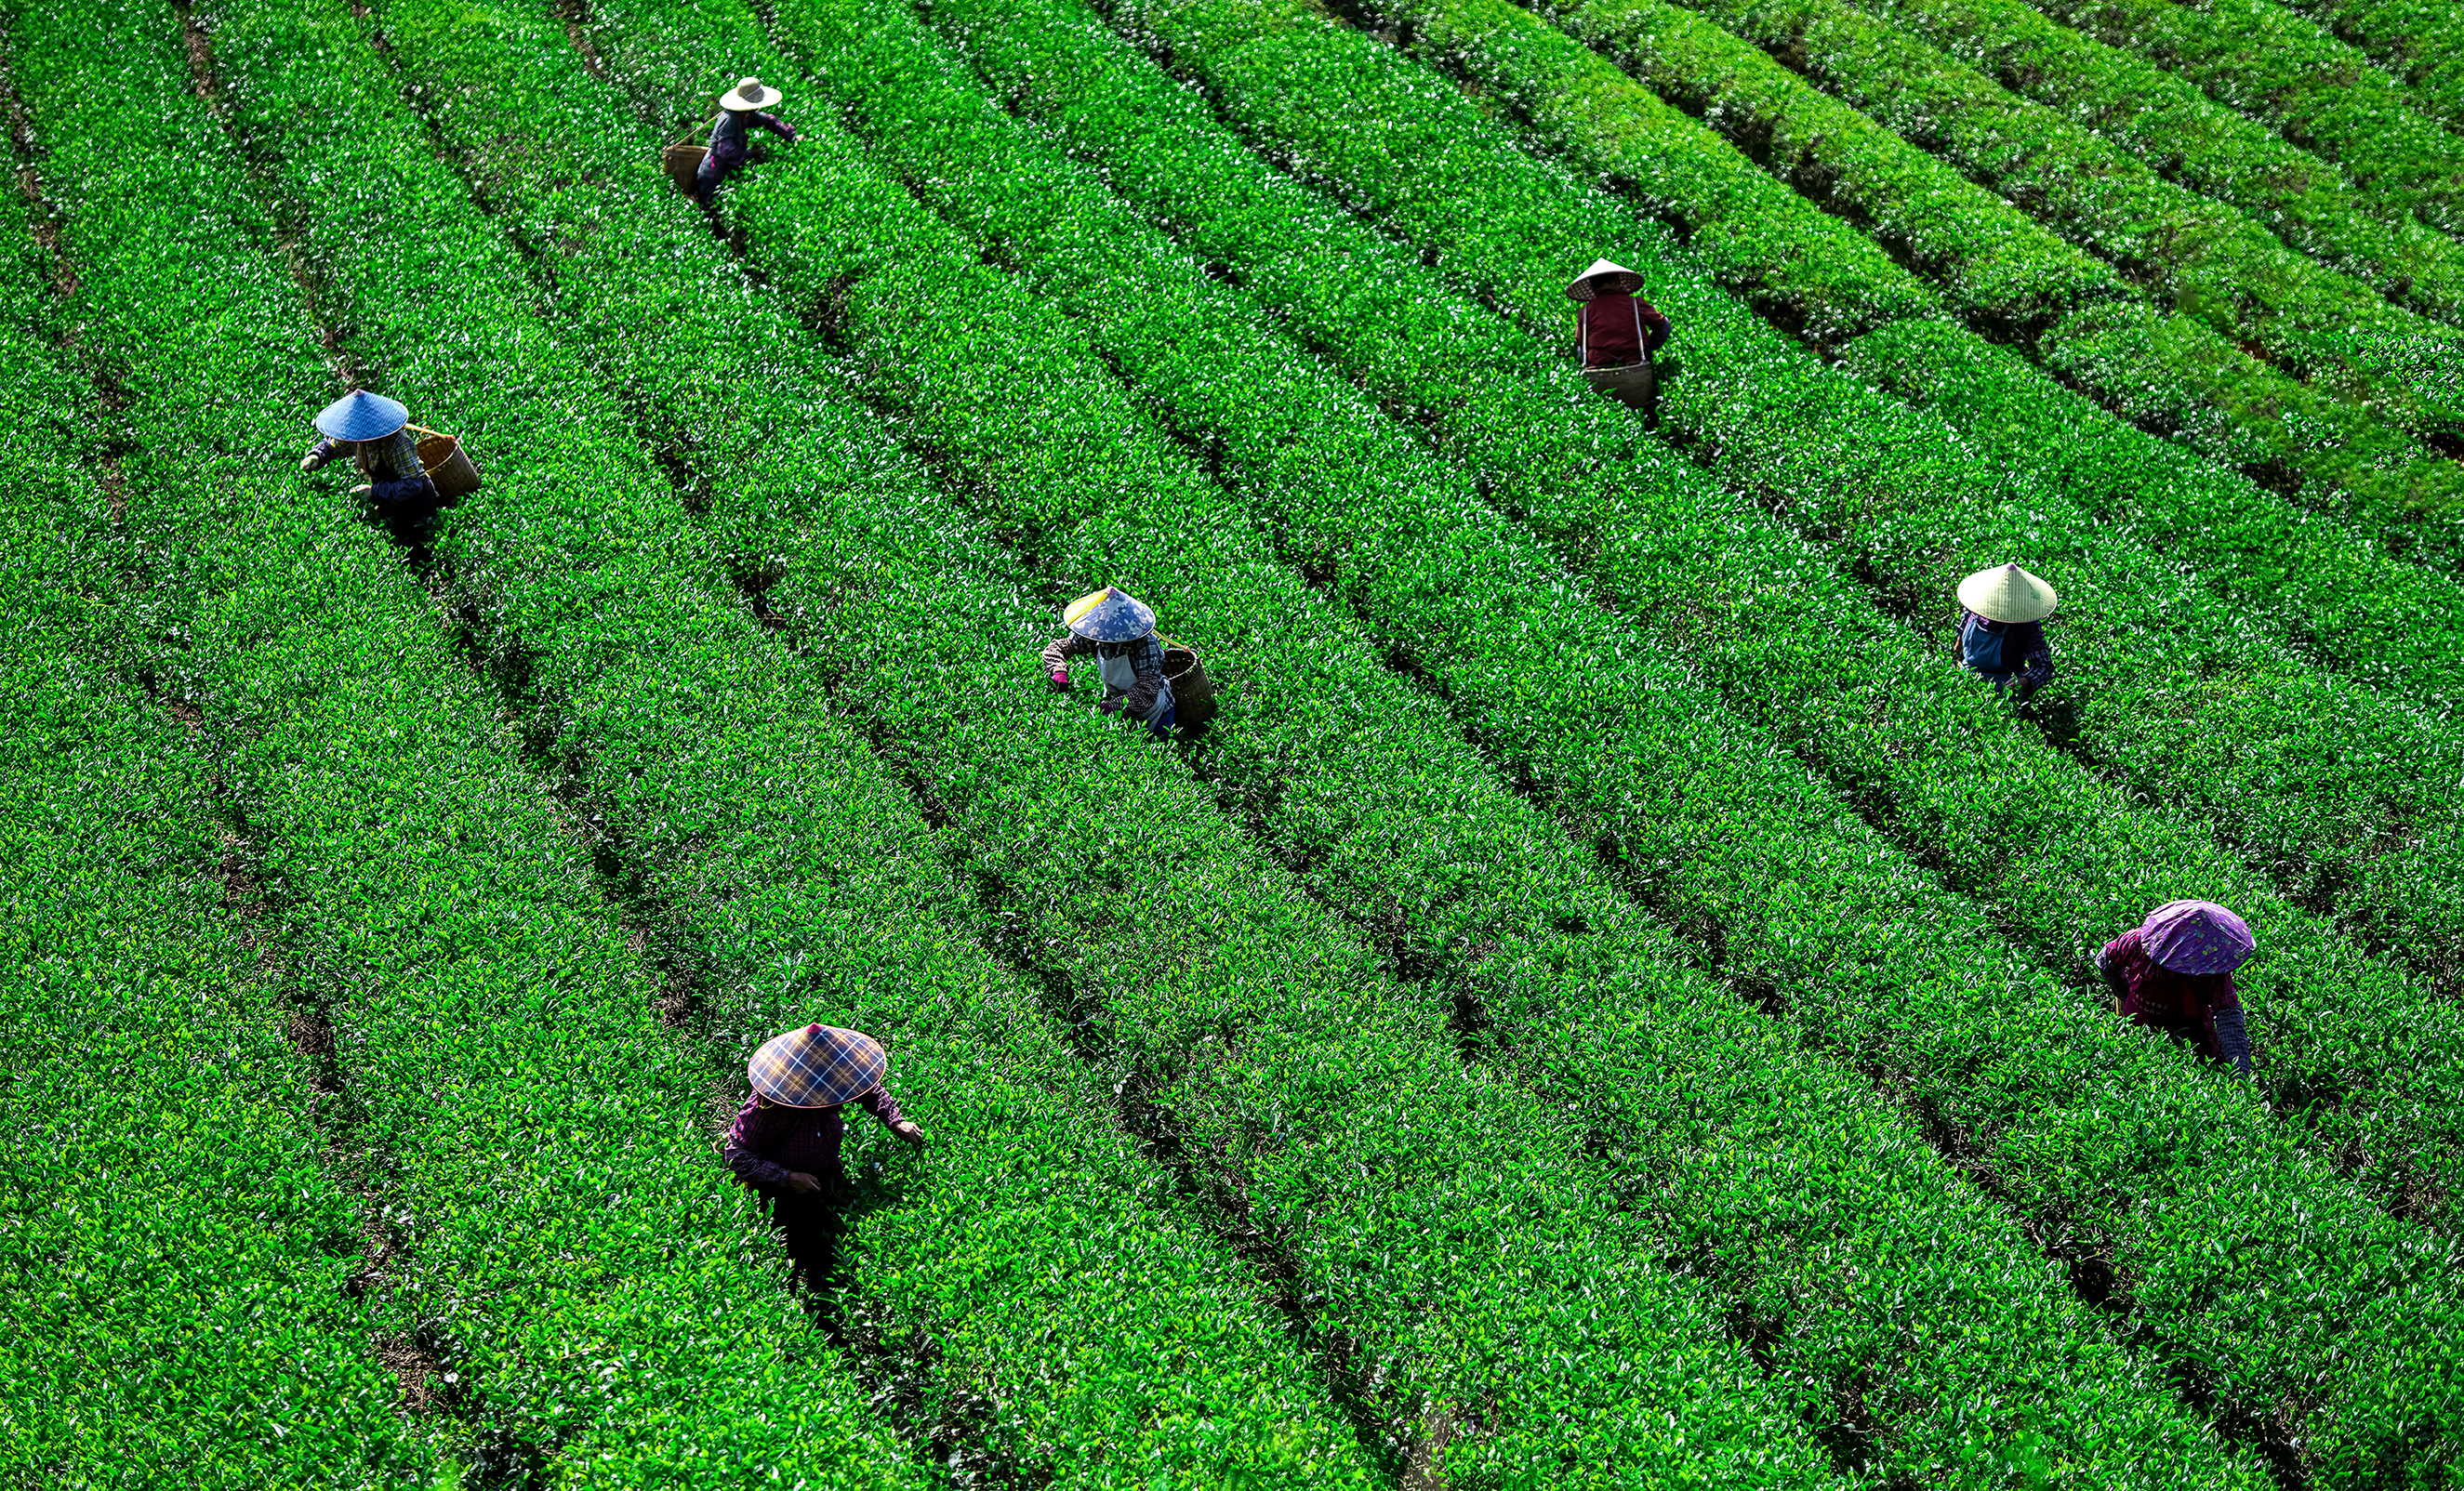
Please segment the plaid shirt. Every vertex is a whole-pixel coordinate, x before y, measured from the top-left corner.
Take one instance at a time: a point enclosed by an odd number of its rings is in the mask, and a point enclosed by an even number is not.
[[[1041,655],[1047,672],[1060,672],[1068,658],[1092,654],[1106,659],[1129,654],[1136,680],[1135,686],[1126,691],[1125,713],[1142,718],[1152,712],[1163,681],[1163,648],[1154,633],[1127,643],[1099,643],[1072,632],[1047,645]],[[1108,689],[1108,698],[1121,695]]]
[[[407,428],[376,440],[357,442],[322,438],[310,453],[315,468],[320,468],[339,454],[355,454],[361,471],[374,482],[400,482],[423,478],[426,474],[415,439]]]
[[[2042,686],[2054,673],[2054,664],[2041,623],[2000,623],[1978,617],[1963,607],[1957,631],[1963,664],[1998,682],[2007,682],[2014,675],[2025,680],[2032,690]],[[1970,660],[1980,648],[1975,637],[1979,634],[2001,634],[2001,669],[1989,671]]]
[[[748,1183],[777,1190],[788,1189],[790,1173],[804,1173],[824,1180],[842,1178],[840,1154],[844,1127],[842,1107],[809,1108],[789,1107],[751,1094],[730,1128],[722,1151],[729,1169]],[[903,1120],[901,1109],[885,1086],[877,1086],[853,1101],[889,1126]]]

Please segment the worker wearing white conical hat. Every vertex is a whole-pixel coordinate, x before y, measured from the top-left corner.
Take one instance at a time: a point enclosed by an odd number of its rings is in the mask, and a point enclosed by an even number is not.
[[[1107,693],[1100,710],[1145,721],[1157,737],[1168,737],[1176,724],[1174,691],[1164,673],[1164,657],[1153,609],[1115,587],[1108,586],[1071,603],[1062,613],[1067,634],[1045,647],[1041,655],[1056,692],[1069,689],[1068,658],[1093,655]]]
[[[1653,357],[1671,333],[1670,321],[1636,293],[1643,286],[1641,274],[1604,258],[1595,261],[1569,286],[1566,295],[1582,305],[1578,315],[1578,353],[1582,369],[1595,387],[1643,412],[1647,428],[1656,424],[1656,371]]]
[[[302,472],[315,472],[339,455],[351,454],[367,481],[353,492],[373,498],[384,510],[398,512],[434,505],[438,498],[408,426],[407,406],[394,399],[359,389],[331,404],[315,417],[314,425],[323,437],[300,461]]]
[[[1962,581],[1956,591],[1962,610],[1958,631],[1962,664],[2022,700],[2051,678],[2055,667],[2041,623],[2055,611],[2058,597],[2052,586],[2013,562],[1973,573]]]
[[[783,98],[780,91],[748,76],[719,99],[720,113],[712,127],[708,147],[695,174],[695,196],[705,208],[711,205],[717,184],[742,166],[747,157],[749,130],[758,126],[791,143],[798,138],[795,128],[768,111]]]

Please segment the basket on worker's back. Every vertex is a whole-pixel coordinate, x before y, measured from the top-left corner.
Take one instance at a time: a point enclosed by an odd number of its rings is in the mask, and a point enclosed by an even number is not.
[[[457,437],[409,425],[408,428],[417,438],[417,449],[424,469],[441,499],[450,499],[475,490],[480,484],[480,476]]]
[[[689,197],[695,195],[697,172],[707,150],[703,145],[688,141],[669,145],[663,150],[662,161],[664,171],[678,192]]]
[[[1164,647],[1163,672],[1175,697],[1175,724],[1182,730],[1193,730],[1207,724],[1218,713],[1217,692],[1196,649],[1157,634]]]

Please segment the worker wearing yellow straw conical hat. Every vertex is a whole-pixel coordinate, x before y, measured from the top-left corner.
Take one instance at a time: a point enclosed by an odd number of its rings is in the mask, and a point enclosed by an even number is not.
[[[1671,334],[1669,320],[1636,294],[1642,286],[1642,275],[1611,261],[1600,258],[1573,282],[1565,294],[1583,307],[1578,314],[1578,348],[1581,367],[1595,387],[1644,413],[1646,428],[1656,425],[1656,367],[1652,357]]]
[[[904,1141],[920,1148],[924,1137],[920,1127],[905,1117],[885,1085],[889,1053],[877,1040],[861,1032],[815,1023],[776,1036],[758,1049],[747,1063],[752,1091],[729,1131],[721,1150],[732,1172],[762,1195],[787,1234],[789,1254],[808,1276],[817,1276],[834,1233],[834,1219],[825,1214],[846,1194],[847,1178],[840,1163],[844,1106],[852,1102],[877,1117]]]
[[[2041,623],[2055,611],[2058,598],[2054,588],[2014,562],[1973,573],[1962,581],[1956,591],[1962,610],[1957,632],[1963,665],[2022,700],[2051,678],[2055,668]]]
[[[782,99],[781,92],[749,76],[719,99],[720,113],[712,127],[708,148],[695,173],[695,195],[704,208],[712,204],[716,185],[741,167],[747,158],[750,128],[759,127],[791,143],[798,138],[795,128],[768,111]]]
[[[1070,685],[1066,664],[1070,657],[1093,655],[1107,691],[1101,711],[1145,721],[1158,738],[1168,737],[1176,724],[1174,691],[1164,673],[1163,647],[1156,634],[1154,610],[1115,587],[1109,586],[1071,603],[1062,614],[1067,634],[1045,647],[1042,657],[1055,691],[1066,691]]]

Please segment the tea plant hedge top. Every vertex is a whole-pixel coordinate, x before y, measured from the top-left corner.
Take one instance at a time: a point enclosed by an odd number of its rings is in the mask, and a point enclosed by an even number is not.
[[[1568,287],[1567,296],[1583,306],[1578,315],[1578,345],[1582,365],[1585,369],[1627,366],[1644,362],[1666,341],[1672,328],[1667,318],[1636,294],[1642,286],[1642,275],[1604,258],[1597,260]]]
[[[1149,606],[1114,587],[1110,586],[1070,603],[1062,615],[1067,633],[1043,648],[1042,658],[1055,691],[1067,691],[1070,685],[1067,663],[1070,657],[1093,654],[1107,691],[1100,710],[1144,720],[1158,737],[1166,736],[1176,724],[1174,691],[1164,673],[1163,647],[1155,632],[1155,614]]]
[[[2161,905],[2140,925],[2104,945],[2094,961],[2114,995],[2114,1010],[2138,1023],[2192,1045],[2211,1061],[2230,1061],[2243,1075],[2250,1073],[2251,1063],[2243,1014],[2233,974],[2255,952],[2255,939],[2248,926],[2230,910],[2210,901],[2183,900]]]
[[[756,1051],[747,1065],[752,1091],[729,1130],[722,1151],[731,1170],[748,1183],[773,1194],[814,1195],[845,1181],[840,1160],[844,1105],[854,1101],[908,1142],[921,1147],[922,1129],[905,1117],[886,1086],[888,1053],[878,1041],[861,1032],[815,1023],[770,1039]]]
[[[300,462],[302,472],[315,472],[340,454],[352,454],[368,482],[356,490],[389,507],[420,502],[434,503],[437,495],[408,428],[407,406],[389,398],[360,389],[331,404],[315,417],[314,426],[323,436]]]
[[[1956,588],[1961,610],[1958,636],[1962,664],[2003,690],[2016,683],[2013,697],[2023,699],[2049,680],[2055,669],[2041,623],[2055,611],[2058,598],[2054,588],[2014,562],[1970,574]]]
[[[707,208],[720,181],[741,168],[747,157],[749,130],[758,126],[792,144],[798,137],[795,128],[766,110],[780,102],[783,95],[749,76],[718,99],[721,112],[712,125],[708,147],[694,176],[697,199]]]

